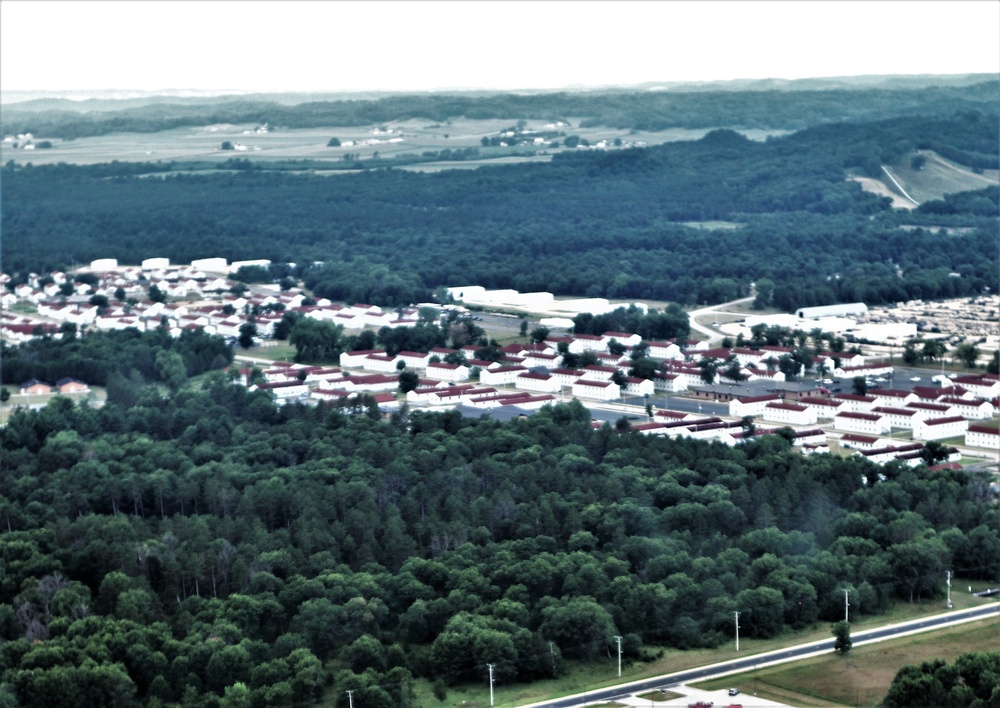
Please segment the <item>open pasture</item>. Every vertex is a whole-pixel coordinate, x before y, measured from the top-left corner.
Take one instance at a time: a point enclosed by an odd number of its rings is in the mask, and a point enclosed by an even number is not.
[[[545,161],[553,154],[566,148],[520,145],[515,148],[482,147],[482,138],[496,136],[517,123],[517,118],[478,120],[459,118],[441,124],[420,118],[375,125],[287,129],[271,126],[268,132],[254,132],[262,124],[220,124],[180,128],[152,133],[119,133],[68,140],[50,139],[52,148],[30,150],[14,149],[11,143],[4,143],[0,149],[1,160],[38,165],[62,163],[87,165],[113,161],[130,162],[184,161],[221,162],[235,158],[246,158],[255,162],[303,160],[342,162],[347,154],[362,161],[408,155],[419,156],[426,152],[475,148],[480,150],[479,160],[426,163],[413,167],[426,171],[528,160]],[[618,137],[622,142],[652,145],[676,141],[700,139],[709,129],[688,129],[676,128],[660,131],[633,131],[600,126],[579,128],[579,119],[570,119],[567,126],[553,128],[551,123],[541,120],[527,121],[524,130],[556,130],[585,139],[594,144],[604,140],[611,144]],[[768,135],[788,131],[741,130],[751,139],[762,140]],[[536,156],[511,156],[515,149],[519,152],[536,151]],[[341,147],[326,146],[332,136],[340,139]],[[221,150],[224,141],[240,147],[233,150]],[[35,136],[35,141],[46,140],[46,136]]]

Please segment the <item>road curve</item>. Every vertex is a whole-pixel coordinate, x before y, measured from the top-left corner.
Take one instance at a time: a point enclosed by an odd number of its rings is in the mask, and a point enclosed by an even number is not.
[[[701,324],[698,320],[699,318],[709,314],[713,314],[721,308],[753,301],[755,296],[751,296],[691,311],[688,314],[691,331],[696,331],[707,336],[709,342],[712,343],[723,339],[723,335],[717,331]]]
[[[521,708],[567,708],[580,706],[595,702],[604,702],[614,698],[716,677],[760,667],[794,661],[812,655],[833,651],[834,639],[804,644],[724,662],[587,692],[554,700],[525,705]],[[974,609],[947,613],[909,622],[886,626],[852,634],[852,641],[855,646],[930,630],[954,624],[1000,615],[1000,602]]]

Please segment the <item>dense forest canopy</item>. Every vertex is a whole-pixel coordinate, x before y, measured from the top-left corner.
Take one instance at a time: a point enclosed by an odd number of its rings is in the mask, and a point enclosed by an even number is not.
[[[247,161],[251,169],[196,175],[174,174],[170,163],[32,167],[9,164],[2,169],[4,264],[8,271],[40,270],[111,256],[132,264],[156,254],[180,263],[207,256],[296,262],[317,296],[390,305],[429,300],[434,288],[462,283],[570,295],[715,303],[747,294],[751,282],[765,277],[775,283],[771,305],[786,308],[861,300],[871,303],[964,296],[998,289],[996,189],[902,215],[890,210],[886,201],[845,178],[849,171],[868,175],[919,147],[951,152],[953,159],[978,164],[998,158],[997,115],[971,112],[946,116],[825,125],[756,143],[728,130],[714,130],[700,140],[639,149],[558,154],[548,164],[521,164],[427,174],[379,168],[335,177],[271,172]],[[688,226],[686,222],[732,221],[738,228],[707,230]],[[933,228],[900,230],[899,225],[962,226],[944,237]],[[303,272],[315,260],[324,265]]]
[[[409,706],[416,678],[446,684],[482,680],[485,662],[495,663],[498,682],[527,681],[563,672],[565,663],[604,654],[610,636],[623,635],[627,661],[638,661],[657,647],[706,647],[727,641],[734,609],[747,636],[764,638],[842,617],[844,588],[861,614],[880,614],[895,602],[940,596],[946,568],[965,578],[1000,579],[1000,515],[987,478],[974,473],[874,465],[860,458],[804,457],[780,434],[731,448],[718,443],[651,438],[610,427],[592,431],[587,411],[577,403],[544,408],[530,419],[500,423],[448,413],[401,412],[384,422],[372,411],[353,415],[328,405],[276,407],[267,392],[250,392],[216,372],[189,382],[181,366],[170,378],[165,362],[160,375],[131,377],[129,396],[114,396],[99,410],[58,397],[40,411],[17,411],[0,434],[0,528],[0,620],[2,687],[24,705],[210,705],[242,683],[252,705],[304,704],[324,694],[344,706],[348,688],[368,706]],[[138,370],[158,335],[131,333],[133,344],[120,359],[123,370]],[[82,355],[69,338],[46,349],[49,363]]]
[[[29,132],[46,137],[71,138],[122,132],[154,132],[181,127],[220,123],[264,123],[285,128],[370,125],[419,118],[443,123],[453,118],[488,119],[518,117],[537,120],[577,119],[584,125],[641,130],[735,126],[769,129],[797,129],[833,121],[862,121],[910,115],[938,115],[967,110],[994,110],[1000,98],[1000,82],[983,77],[983,81],[962,85],[935,85],[933,79],[922,86],[904,86],[821,88],[810,90],[762,90],[642,91],[628,90],[519,94],[450,94],[394,95],[376,99],[323,101],[307,101],[294,105],[255,97],[216,99],[207,103],[161,100],[149,105],[120,108],[110,101],[111,111],[88,106],[72,110],[64,101],[59,109],[40,110],[37,101],[5,105],[1,129],[7,134]]]

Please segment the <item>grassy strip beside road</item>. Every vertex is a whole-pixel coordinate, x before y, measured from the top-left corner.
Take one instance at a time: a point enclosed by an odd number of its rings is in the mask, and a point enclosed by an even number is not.
[[[793,663],[699,683],[697,687],[710,690],[732,686],[739,687],[745,694],[754,695],[798,706],[848,705],[855,706],[877,706],[885,695],[897,671],[905,665],[914,665],[940,658],[951,662],[964,652],[996,650],[1000,643],[1000,622],[995,618],[858,647],[844,657],[831,653]]]
[[[735,652],[733,642],[714,649],[680,650],[667,649],[661,659],[648,663],[632,663],[623,665],[621,678],[617,678],[617,658],[613,651],[605,660],[573,665],[566,674],[557,679],[540,681],[529,684],[494,685],[495,706],[517,706],[600,689],[620,684],[658,676],[820,640],[832,640],[829,623],[819,623],[812,628],[798,632],[790,632],[769,640],[758,640],[741,636],[739,654]],[[445,702],[438,702],[433,695],[430,681],[416,681],[417,704],[422,705],[439,705],[443,708],[472,708],[489,705],[489,687],[485,682],[481,685],[461,685],[450,688]],[[941,614],[944,610],[944,600],[939,598],[932,601],[898,604],[888,613],[851,622],[853,633]],[[974,591],[986,589],[990,583],[954,578],[952,598],[955,611],[995,604],[993,599],[975,597],[966,591],[970,585]],[[723,680],[723,686],[737,685],[731,677]]]

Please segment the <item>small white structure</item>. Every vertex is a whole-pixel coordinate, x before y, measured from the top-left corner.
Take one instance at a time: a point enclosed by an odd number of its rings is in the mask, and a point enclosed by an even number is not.
[[[228,273],[234,273],[242,267],[247,267],[258,266],[266,269],[271,265],[271,261],[267,259],[259,259],[255,260],[235,261],[228,266]]]
[[[817,414],[813,408],[797,404],[781,402],[771,402],[764,407],[763,418],[766,421],[799,426],[811,426],[817,424]]]
[[[912,429],[915,425],[917,421],[925,419],[927,416],[926,412],[911,408],[902,408],[886,406],[876,406],[872,411],[873,414],[883,415],[887,417],[891,427],[898,428]]]
[[[250,390],[263,390],[272,392],[277,400],[286,400],[296,398],[308,395],[308,386],[303,382],[295,380],[293,381],[279,381],[271,383],[264,383],[253,386]]]
[[[835,415],[833,427],[837,430],[873,435],[880,435],[890,432],[888,418],[880,414],[855,412],[846,412]]]
[[[913,430],[913,440],[938,440],[966,435],[968,428],[968,420],[960,416],[950,416],[942,418],[929,418],[916,423]]]
[[[800,404],[808,406],[814,410],[818,419],[833,420],[838,413],[847,412],[849,409],[849,403],[842,400],[818,396],[813,397],[804,397],[798,400]]]
[[[868,313],[868,309],[865,303],[861,302],[847,303],[825,306],[800,308],[795,311],[795,317],[802,319],[819,319],[829,317],[847,317],[862,316]]]
[[[363,368],[367,371],[372,371],[384,373],[390,373],[398,371],[397,367],[398,357],[389,356],[383,353],[375,353],[367,355],[363,362]]]
[[[734,417],[741,418],[745,416],[758,416],[763,414],[766,406],[771,403],[777,403],[782,400],[781,396],[777,394],[769,394],[758,396],[749,396],[735,397],[729,401],[729,416]]]
[[[992,374],[984,374],[976,376],[961,376],[953,380],[955,385],[963,387],[977,397],[985,399],[990,399],[1000,396],[1000,376]]]
[[[228,264],[226,258],[211,258],[199,259],[191,261],[191,266],[196,269],[207,272],[224,273],[228,273]]]
[[[882,441],[877,436],[869,436],[858,434],[848,433],[840,437],[840,446],[860,450],[870,450],[882,445]]]
[[[90,271],[107,271],[116,269],[118,266],[117,260],[113,258],[96,259],[90,263]]]
[[[144,270],[156,270],[169,268],[170,264],[169,258],[157,257],[141,260],[141,268]]]
[[[654,392],[654,386],[652,380],[633,377],[628,377],[625,384],[623,392],[629,395],[647,397],[653,396]]]
[[[870,412],[875,406],[875,397],[867,395],[847,394],[835,394],[833,397],[834,400],[846,402],[848,412]]]
[[[600,400],[615,400],[620,398],[620,389],[618,385],[610,381],[596,381],[580,379],[572,385],[572,393],[573,397]]]
[[[965,445],[972,447],[980,447],[995,451],[1000,450],[1000,428],[990,427],[983,425],[969,425],[965,437]]]
[[[342,352],[339,357],[339,365],[344,368],[363,368],[365,359],[370,355],[384,353],[380,350],[361,350],[350,352]]]
[[[426,371],[427,377],[432,379],[455,382],[460,381],[466,381],[469,376],[469,369],[467,366],[450,364],[442,362],[434,362],[428,364]]]
[[[542,392],[545,393],[558,393],[561,389],[561,383],[557,378],[549,374],[545,374],[528,371],[518,376],[515,380],[515,387],[521,390]]]
[[[490,370],[482,370],[480,373],[480,383],[491,386],[506,385],[513,384],[519,376],[527,372],[528,368],[521,366],[504,366]]]

